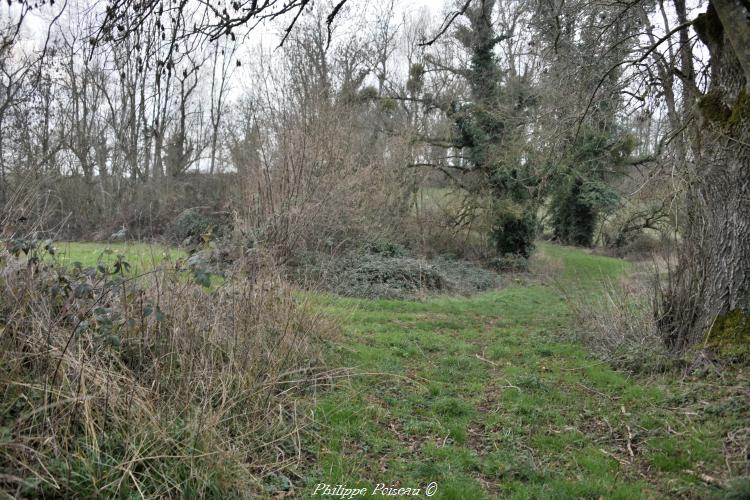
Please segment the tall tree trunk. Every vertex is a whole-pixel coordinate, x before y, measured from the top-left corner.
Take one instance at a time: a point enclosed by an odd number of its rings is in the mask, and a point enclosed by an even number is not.
[[[670,330],[668,337],[674,347],[679,349],[694,345],[698,342],[728,335],[736,339],[747,334],[750,329],[750,105],[747,76],[750,65],[750,21],[750,4],[742,0],[712,0],[706,12],[695,21],[694,28],[710,51],[711,82],[709,91],[697,102],[701,128],[696,134],[692,149],[696,167],[688,197],[697,207],[691,207],[693,215],[684,234],[684,246],[675,288],[668,298],[664,325]]]

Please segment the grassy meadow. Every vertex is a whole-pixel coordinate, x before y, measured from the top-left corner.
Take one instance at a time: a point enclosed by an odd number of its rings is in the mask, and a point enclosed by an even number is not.
[[[578,324],[567,302],[572,295],[585,302],[599,297],[606,285],[630,274],[634,264],[566,247],[540,243],[530,273],[509,276],[500,289],[467,297],[442,295],[422,300],[373,300],[295,291],[295,301],[304,301],[314,314],[340,326],[336,335],[322,336],[322,360],[332,382],[322,390],[289,393],[294,414],[289,432],[279,430],[278,443],[285,443],[292,435],[296,451],[277,444],[286,461],[251,478],[236,479],[243,450],[234,450],[213,460],[207,446],[180,442],[179,454],[171,456],[159,437],[140,437],[138,454],[125,464],[144,463],[138,468],[124,467],[113,448],[105,460],[87,452],[76,458],[74,485],[82,491],[140,497],[158,494],[168,486],[150,487],[151,478],[183,478],[185,486],[169,485],[185,495],[222,497],[226,480],[253,485],[246,495],[266,498],[312,498],[321,484],[366,488],[371,497],[377,485],[423,489],[433,482],[435,499],[517,498],[747,498],[748,484],[732,480],[747,473],[747,446],[742,433],[748,423],[748,375],[740,369],[687,376],[673,370],[631,374],[613,369],[575,341]],[[148,244],[59,243],[55,259],[66,266],[112,264],[120,254],[132,265],[130,273],[140,273],[185,255],[181,250]],[[237,412],[238,406],[230,400],[229,411],[220,402],[214,422],[220,426],[225,411]],[[249,453],[275,453],[266,444]],[[246,436],[241,428],[226,435]],[[196,410],[207,403],[196,400]]]
[[[433,481],[439,486],[434,498],[455,499],[502,498],[701,498],[720,493],[721,478],[729,474],[723,438],[747,418],[747,406],[741,403],[748,381],[747,374],[737,373],[728,388],[717,394],[717,379],[682,379],[669,372],[636,378],[611,369],[568,339],[575,326],[559,286],[580,294],[596,294],[603,282],[617,279],[631,264],[617,259],[591,256],[579,250],[543,244],[537,270],[558,269],[554,287],[549,280],[521,279],[500,290],[467,298],[442,297],[422,302],[320,298],[320,306],[343,323],[345,335],[330,347],[330,362],[355,368],[354,374],[316,402],[316,437],[308,442],[311,452],[306,488],[298,494],[305,498],[319,482],[372,489],[379,483],[421,488]],[[708,401],[718,401],[715,411],[707,411]]]

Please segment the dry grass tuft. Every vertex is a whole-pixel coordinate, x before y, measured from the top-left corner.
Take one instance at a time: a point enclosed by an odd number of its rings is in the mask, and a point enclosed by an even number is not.
[[[562,259],[551,256],[542,251],[538,251],[533,253],[529,260],[529,272],[533,275],[538,277],[544,281],[554,281],[559,279],[563,272],[564,266]]]
[[[595,356],[618,368],[636,372],[662,371],[672,366],[673,361],[669,356],[662,338],[658,331],[654,313],[654,294],[653,287],[648,278],[649,272],[643,269],[632,272],[616,281],[605,282],[596,296],[586,295],[566,295],[568,303],[576,318],[576,336]]]

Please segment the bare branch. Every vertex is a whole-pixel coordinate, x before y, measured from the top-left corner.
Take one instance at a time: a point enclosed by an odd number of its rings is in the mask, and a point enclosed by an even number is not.
[[[426,42],[419,43],[418,46],[430,46],[434,44],[450,27],[453,23],[459,16],[464,14],[470,5],[473,0],[467,0],[463,6],[459,10],[449,14],[443,22],[440,29],[436,35],[430,40]]]

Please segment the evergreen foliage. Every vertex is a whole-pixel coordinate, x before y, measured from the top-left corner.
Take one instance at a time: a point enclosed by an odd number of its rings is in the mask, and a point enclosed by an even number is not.
[[[600,215],[615,208],[619,201],[619,195],[607,181],[622,170],[635,145],[633,140],[626,134],[614,130],[601,132],[591,131],[584,134],[574,149],[573,159],[570,166],[562,169],[559,187],[553,194],[551,202],[552,220],[555,238],[567,244],[582,246],[592,246],[595,231]]]

